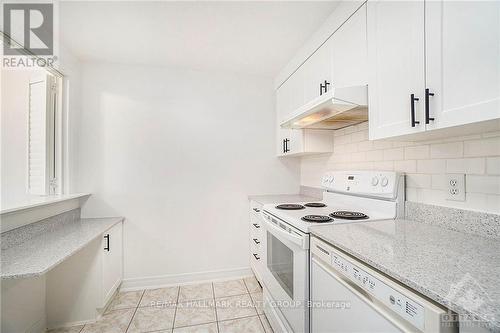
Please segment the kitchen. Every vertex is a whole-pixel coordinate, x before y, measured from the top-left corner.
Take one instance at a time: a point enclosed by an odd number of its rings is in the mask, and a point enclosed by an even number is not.
[[[1,158],[1,332],[499,332],[500,328],[500,1],[308,1],[306,2],[111,2],[47,1],[45,6],[2,2],[3,59],[56,59],[54,67],[10,68],[4,60],[1,72],[2,119]],[[38,52],[10,24],[22,12],[38,12],[43,19],[53,18],[52,53]],[[48,36],[30,28],[43,43]]]

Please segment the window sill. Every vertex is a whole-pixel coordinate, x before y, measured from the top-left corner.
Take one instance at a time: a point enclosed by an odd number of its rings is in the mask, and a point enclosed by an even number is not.
[[[46,196],[34,197],[11,204],[2,204],[0,211],[0,220],[1,218],[0,228],[2,233],[13,229],[25,225],[59,214],[72,209],[79,208],[81,205],[90,195],[89,193],[80,193],[76,194],[72,194],[53,196]]]

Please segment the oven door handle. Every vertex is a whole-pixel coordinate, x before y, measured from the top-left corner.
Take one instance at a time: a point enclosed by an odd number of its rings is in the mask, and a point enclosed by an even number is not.
[[[279,235],[284,238],[290,241],[299,246],[303,249],[307,249],[308,248],[305,243],[304,238],[304,237],[297,235],[292,234],[282,229],[275,225],[271,222],[265,219],[264,220],[268,230],[272,233],[276,235]]]

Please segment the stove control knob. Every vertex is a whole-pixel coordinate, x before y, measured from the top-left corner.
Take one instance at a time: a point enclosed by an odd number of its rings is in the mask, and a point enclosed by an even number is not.
[[[378,185],[379,181],[379,178],[375,176],[373,177],[371,182],[372,186],[374,186]]]
[[[382,187],[386,187],[388,185],[389,181],[387,177],[383,177],[381,181],[381,183]]]

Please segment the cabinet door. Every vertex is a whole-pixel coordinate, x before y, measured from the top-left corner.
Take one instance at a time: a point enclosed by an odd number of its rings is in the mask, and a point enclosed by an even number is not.
[[[435,119],[428,122],[427,129],[442,128],[492,119],[500,118],[500,1],[428,1],[426,5],[426,86],[434,96],[429,96],[429,117]]]
[[[343,87],[367,84],[367,47],[366,24],[366,5],[364,5],[356,11],[334,34],[331,38],[332,42],[332,79],[335,87]]]
[[[324,85],[327,80],[327,91],[331,90],[333,86],[331,74],[332,74],[332,46],[331,39],[329,39],[317,50],[306,61],[303,65],[303,76],[304,98],[304,104],[305,104],[317,98],[321,95],[320,90],[320,85]]]
[[[424,66],[424,1],[368,1],[367,6],[367,26],[369,85],[369,127],[370,140],[419,132],[425,129],[423,114],[423,92],[425,71]],[[413,127],[411,121],[411,93],[420,100],[414,103],[415,108],[415,120],[421,122]]]
[[[287,154],[296,154],[303,153],[304,151],[304,130],[298,129],[291,129],[290,131],[288,145],[288,150]]]
[[[295,72],[278,88],[277,93],[277,104],[278,124],[280,124],[292,116],[292,115],[297,109],[303,105],[304,101],[303,78],[303,74],[304,72],[302,68],[300,68]]]
[[[122,238],[122,223],[118,223],[110,229],[104,234],[103,245],[103,252],[104,250],[102,271],[103,273],[103,290],[102,297],[103,305],[109,300],[122,280],[122,255],[123,251]],[[108,234],[109,236],[109,242],[108,239]]]
[[[298,129],[287,129],[281,128],[280,124],[289,117],[303,104],[303,70],[299,68],[293,75],[278,88],[276,95],[276,110],[277,114],[276,135],[276,150],[277,156],[282,156],[301,152],[302,146],[302,130]]]
[[[285,149],[285,140],[289,140],[290,138],[290,134],[291,130],[289,129],[284,129],[277,125],[277,130],[276,128],[277,133],[276,138],[276,152],[277,156],[282,156],[286,154],[287,153]]]

